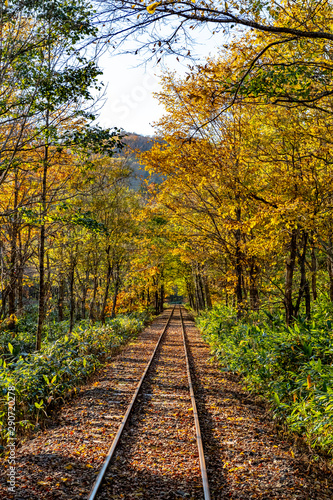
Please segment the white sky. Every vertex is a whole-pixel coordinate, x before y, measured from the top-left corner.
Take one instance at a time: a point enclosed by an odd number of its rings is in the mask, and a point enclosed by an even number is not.
[[[113,56],[109,54],[105,54],[100,58],[99,65],[105,71],[101,79],[107,87],[104,104],[99,113],[98,123],[104,127],[120,127],[129,132],[134,132],[144,135],[154,135],[154,130],[151,124],[162,116],[164,111],[152,94],[160,90],[159,78],[162,68],[160,64],[156,66],[151,62],[138,66],[141,60],[137,56],[130,54]],[[221,35],[210,36],[207,30],[204,37],[202,31],[200,37],[200,45],[196,45],[195,52],[200,55],[201,59],[218,53],[217,44],[222,44]],[[180,63],[172,56],[168,56],[163,60],[165,65],[180,74],[185,74],[187,67]]]

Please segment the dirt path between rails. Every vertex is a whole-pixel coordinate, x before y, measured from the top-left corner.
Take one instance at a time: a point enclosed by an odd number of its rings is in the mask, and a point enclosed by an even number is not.
[[[264,406],[258,402],[237,383],[237,377],[221,372],[217,366],[209,363],[210,356],[209,349],[203,342],[192,320],[185,312],[184,317],[192,361],[193,379],[204,442],[212,499],[253,500],[333,500],[333,475],[322,466],[310,466],[307,457],[293,449],[291,443],[279,439]],[[104,367],[96,381],[82,388],[76,398],[65,404],[57,417],[44,432],[39,432],[35,437],[16,450],[17,486],[15,496],[7,493],[7,470],[2,466],[0,480],[0,498],[20,500],[59,499],[75,499],[86,498],[100,467],[128,403],[169,313],[168,310],[139,336],[136,342],[128,346],[110,363]],[[145,493],[150,487],[135,491],[135,496],[115,491],[109,499],[134,498],[157,500],[161,498],[191,498],[183,487],[189,470],[187,463],[183,468],[180,459],[170,471],[164,470],[165,485],[178,484],[178,490],[158,492],[154,495]],[[152,463],[156,475],[160,466],[164,466],[159,453],[153,454],[153,448],[145,471],[145,462],[138,457],[136,473],[151,475]],[[158,436],[166,457],[170,440]],[[200,499],[200,488],[192,497]],[[155,410],[152,404],[151,417]],[[190,442],[191,436],[184,437]],[[175,420],[172,424],[177,424],[177,414]],[[193,468],[193,473],[200,473]]]
[[[123,498],[133,500],[138,498],[167,500],[185,498],[202,500],[202,485],[198,453],[196,441],[192,406],[189,392],[179,308],[176,308],[167,331],[147,378],[144,382],[138,403],[135,407],[128,426],[117,450],[115,459],[109,468],[97,500],[119,499]]]

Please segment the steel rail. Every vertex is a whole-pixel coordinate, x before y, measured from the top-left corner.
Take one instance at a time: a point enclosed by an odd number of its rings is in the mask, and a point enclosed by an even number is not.
[[[169,325],[171,319],[175,310],[175,306],[174,306],[160,336],[153,353],[150,358],[148,362],[141,378],[137,385],[135,392],[125,414],[119,427],[116,435],[114,438],[103,465],[88,496],[88,500],[93,500],[95,499],[101,485],[110,462],[114,454],[121,436],[134,405],[144,380],[154,358],[158,348],[165,333]]]
[[[199,459],[203,485],[204,497],[205,500],[210,500],[210,493],[206,466],[204,453],[199,419],[193,387],[192,381],[186,341],[185,330],[183,318],[180,305],[179,309],[181,321],[182,332],[185,354],[186,366],[192,407],[195,424],[196,432],[196,437],[199,455]]]

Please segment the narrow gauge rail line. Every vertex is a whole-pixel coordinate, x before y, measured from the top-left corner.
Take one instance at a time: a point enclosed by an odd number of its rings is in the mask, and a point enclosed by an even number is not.
[[[142,376],[137,386],[134,394],[120,425],[116,435],[108,452],[107,456],[88,497],[88,500],[95,500],[102,484],[111,461],[114,456],[126,425],[140,392],[141,388],[151,366],[157,352],[167,331],[175,310],[175,305],[170,314],[159,338],[153,353],[149,360]],[[191,401],[194,417],[196,433],[196,437],[199,454],[200,470],[201,470],[204,498],[206,500],[210,500],[210,496],[204,455],[199,421],[193,388],[187,350],[187,346],[185,330],[183,319],[181,311],[181,306],[179,306],[180,319],[186,366],[187,375],[189,386]]]
[[[193,387],[190,367],[187,348],[187,342],[184,323],[182,314],[181,307],[179,307],[181,322],[182,332],[184,347],[186,362],[186,366],[188,378],[191,401],[192,405],[195,424],[196,432],[196,437],[199,455],[200,466],[202,478],[204,494],[204,500],[210,500],[210,493],[206,466],[201,432],[199,419],[195,397]]]

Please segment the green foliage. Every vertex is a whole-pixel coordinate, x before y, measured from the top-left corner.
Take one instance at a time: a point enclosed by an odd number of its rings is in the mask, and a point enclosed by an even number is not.
[[[2,337],[0,348],[0,423],[1,429],[0,440],[5,443],[7,436],[7,409],[8,391],[11,386],[15,386],[16,406],[16,420],[17,428],[23,430],[35,426],[41,418],[47,416],[47,412],[64,399],[72,390],[76,391],[76,387],[93,373],[113,350],[123,344],[141,330],[147,317],[145,314],[134,314],[115,317],[104,325],[90,325],[88,321],[83,321],[77,325],[72,334],[65,334],[63,330],[68,330],[68,322],[61,322],[58,331],[58,338],[50,342],[45,342],[41,352],[24,353],[25,344],[17,339],[13,339],[9,342],[7,333]],[[49,332],[49,336],[55,336],[55,331]]]
[[[122,140],[125,136],[122,130],[117,128],[109,129],[103,129],[97,125],[98,126],[87,126],[81,130],[67,131],[64,135],[64,145],[69,146],[74,145],[80,149],[88,151],[90,153],[107,155],[111,157],[117,151],[119,152],[124,146]]]
[[[276,65],[272,64],[269,70],[265,67],[257,69],[256,73],[246,78],[243,85],[239,90],[239,94],[243,96],[250,97],[282,98],[298,101],[310,99],[319,96],[322,90],[322,85],[327,85],[332,79],[332,69],[319,69],[315,66],[311,67],[300,64],[293,66]],[[238,91],[238,85],[231,89],[231,93]]]
[[[317,313],[310,324],[301,319],[291,327],[286,327],[283,323],[283,318],[269,314],[254,315],[246,320],[237,318],[235,310],[217,304],[213,309],[200,315],[197,321],[205,339],[210,344],[213,353],[225,370],[237,372],[243,375],[248,388],[252,391],[264,395],[272,404],[274,415],[284,420],[292,431],[303,435],[308,443],[329,452],[333,451],[333,341],[332,322],[327,313]]]

